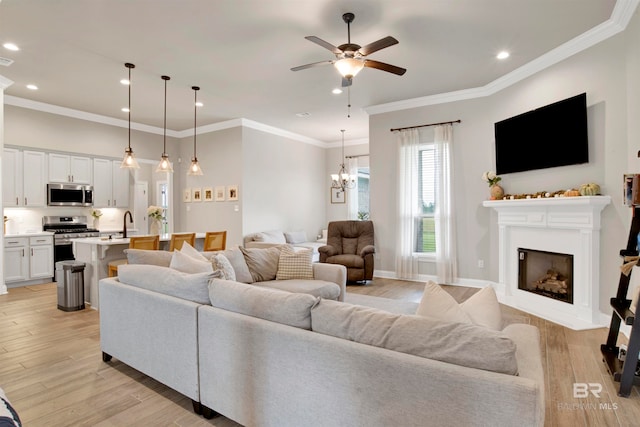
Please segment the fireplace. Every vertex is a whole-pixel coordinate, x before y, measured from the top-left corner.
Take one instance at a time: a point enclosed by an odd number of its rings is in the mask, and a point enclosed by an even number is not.
[[[612,201],[610,196],[581,196],[569,197],[486,201],[482,204],[498,212],[498,275],[499,281],[496,285],[496,292],[502,303],[573,329],[578,330],[602,327],[609,321],[600,314],[600,216],[602,209]],[[521,251],[525,249],[529,251],[523,256],[546,259],[539,267],[527,266],[524,273],[520,271]],[[543,281],[535,288],[530,284],[524,288],[518,284],[523,273],[527,282]],[[567,295],[558,289],[566,284]],[[547,273],[551,281],[544,282]],[[570,261],[571,268],[565,265]]]
[[[518,248],[518,258],[519,262],[518,271],[518,289],[530,292],[567,303],[573,304],[573,255],[522,248]]]

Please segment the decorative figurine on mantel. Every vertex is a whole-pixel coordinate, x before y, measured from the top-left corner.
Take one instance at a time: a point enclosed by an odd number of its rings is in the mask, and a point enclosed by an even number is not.
[[[490,188],[490,195],[491,200],[501,200],[504,196],[504,191],[502,187],[498,183],[502,178],[496,175],[496,173],[492,171],[487,172],[483,173],[482,178],[485,182],[487,182]]]

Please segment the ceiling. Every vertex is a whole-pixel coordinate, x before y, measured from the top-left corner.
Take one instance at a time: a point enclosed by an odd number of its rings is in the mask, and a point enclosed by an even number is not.
[[[368,138],[368,115],[362,108],[371,106],[483,86],[507,74],[611,18],[616,0],[180,0],[0,0],[0,43],[13,42],[21,48],[15,52],[0,47],[0,56],[14,61],[12,65],[0,68],[0,75],[15,82],[4,93],[11,96],[127,121],[127,114],[120,110],[127,105],[127,87],[118,82],[127,76],[126,61],[137,65],[132,71],[132,122],[163,128],[164,74],[172,78],[167,83],[167,129],[178,132],[194,128],[193,85],[201,86],[197,99],[205,104],[197,110],[198,127],[239,118],[248,119],[326,143],[340,140],[340,129],[346,129],[345,140]],[[400,43],[373,53],[368,57],[408,69],[403,77],[367,67],[356,76],[350,91],[351,117],[347,117],[348,91],[336,96],[330,90],[341,85],[340,75],[329,65],[293,72],[289,68],[313,62],[335,59],[331,52],[303,38],[312,34],[337,46],[347,41],[347,28],[341,17],[344,12],[354,12],[355,19],[351,26],[351,42],[363,45],[393,35]],[[512,52],[510,58],[500,61],[494,56],[503,49]],[[25,88],[30,82],[40,87],[36,92]]]

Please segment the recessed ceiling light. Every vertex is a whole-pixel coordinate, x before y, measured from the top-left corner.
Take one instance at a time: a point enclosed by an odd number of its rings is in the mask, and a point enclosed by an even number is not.
[[[18,46],[13,43],[4,43],[3,46],[5,48],[12,51],[16,51],[20,50]]]
[[[509,52],[506,51],[502,51],[498,53],[496,57],[498,59],[505,59],[509,57],[510,56]]]
[[[128,112],[130,111],[129,108],[125,107],[121,108],[121,111],[124,112]]]
[[[332,93],[335,94],[341,94],[342,92],[343,91],[339,88],[336,88],[332,90]]]
[[[195,103],[196,107],[203,107],[203,103],[201,102],[197,102]]]
[[[38,90],[38,87],[34,84],[27,84],[26,87],[31,90]]]
[[[311,114],[308,112],[299,112],[301,113],[296,113],[296,116],[299,117],[309,117]]]
[[[120,79],[120,83],[124,85],[129,85],[130,83],[128,79],[122,79],[121,81]]]

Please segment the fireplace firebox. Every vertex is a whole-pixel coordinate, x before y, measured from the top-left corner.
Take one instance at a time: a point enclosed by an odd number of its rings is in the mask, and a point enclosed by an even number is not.
[[[530,292],[564,302],[573,304],[573,255],[522,248],[518,248],[518,288],[522,290]]]

